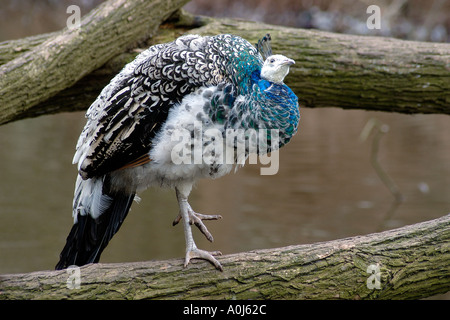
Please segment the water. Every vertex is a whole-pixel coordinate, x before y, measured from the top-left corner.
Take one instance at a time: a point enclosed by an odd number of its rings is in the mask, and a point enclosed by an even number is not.
[[[280,165],[278,173],[272,176],[260,176],[260,165],[249,165],[220,179],[200,181],[192,192],[190,202],[196,212],[223,215],[223,220],[205,222],[216,240],[211,244],[195,229],[194,236],[200,249],[219,250],[225,254],[256,249],[317,242],[377,232],[440,217],[450,212],[450,117],[443,115],[406,115],[375,112],[341,110],[332,108],[316,109],[303,108],[300,131],[287,146],[280,150]],[[0,127],[0,274],[53,269],[72,224],[71,205],[77,168],[71,164],[75,144],[85,121],[83,112],[47,116],[15,122]],[[134,204],[120,231],[112,240],[102,256],[101,262],[137,261],[183,257],[185,245],[183,231],[180,225],[172,227],[172,221],[179,211],[173,190],[152,189],[141,193],[142,202]],[[394,198],[371,165],[371,150],[374,134],[361,143],[359,136],[366,123],[374,118],[389,126],[389,131],[380,140],[378,158],[382,167],[398,187],[405,200],[392,212]]]
[[[303,109],[299,134],[280,153],[280,170],[275,176],[261,176],[257,165],[247,166],[237,172],[214,181],[200,181],[192,193],[190,200],[193,208],[202,213],[223,215],[223,220],[206,222],[215,239],[214,243],[210,243],[195,229],[194,236],[199,247],[208,250],[221,250],[224,254],[256,249],[317,242],[370,233],[403,226],[439,217],[450,212],[450,117],[443,115],[406,115],[334,109]],[[24,120],[0,127],[0,274],[53,269],[72,224],[71,207],[76,170],[71,163],[77,138],[85,122],[83,113],[68,113]],[[102,256],[102,262],[120,262],[183,257],[185,244],[181,225],[172,227],[172,221],[178,213],[174,192],[169,190],[150,189],[143,193],[141,204],[135,204],[120,231],[112,240]],[[80,4],[83,15],[101,1],[65,1],[54,2],[6,1],[0,10],[0,37],[1,41],[62,29],[66,24],[68,4]],[[380,179],[370,162],[373,134],[364,142],[359,141],[359,136],[367,121],[375,117],[391,129],[380,139],[379,160],[382,167],[400,189],[405,201],[392,211],[394,197]]]

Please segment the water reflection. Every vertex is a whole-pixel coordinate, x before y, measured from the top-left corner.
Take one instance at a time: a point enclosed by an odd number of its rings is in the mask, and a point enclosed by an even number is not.
[[[212,245],[197,231],[193,234],[201,248],[229,253],[256,249],[322,241],[375,232],[435,218],[450,212],[450,168],[450,117],[438,115],[406,115],[332,109],[303,109],[300,130],[294,140],[280,151],[280,170],[275,176],[260,176],[258,165],[251,165],[220,179],[199,181],[191,196],[191,204],[198,212],[224,215],[222,220],[209,222],[208,227],[216,239]],[[48,116],[16,122],[0,127],[0,155],[2,165],[0,171],[0,273],[26,272],[53,268],[72,223],[70,212],[76,171],[71,162],[75,144],[84,122],[83,113]],[[178,210],[174,192],[169,190],[149,189],[143,193],[141,204],[134,204],[121,230],[112,240],[102,256],[102,262],[118,262],[183,257],[184,237],[180,226],[172,227],[171,223]],[[380,140],[379,162],[398,186],[406,200],[395,209],[389,220],[385,221],[394,199],[392,195],[377,175],[370,162],[371,138],[364,142],[359,141],[361,130],[371,117],[389,125],[390,131]]]

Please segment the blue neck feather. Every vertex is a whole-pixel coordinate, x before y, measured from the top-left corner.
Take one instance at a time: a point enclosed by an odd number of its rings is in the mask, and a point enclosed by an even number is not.
[[[288,86],[271,82],[261,78],[261,72],[262,60],[256,55],[250,55],[244,52],[242,52],[231,59],[228,68],[233,70],[232,84],[226,84],[219,89],[213,96],[211,101],[210,110],[205,110],[210,116],[215,121],[223,124],[225,129],[275,129],[279,130],[279,147],[289,142],[293,135],[296,133],[300,116],[298,98]],[[238,95],[242,98],[237,99]]]

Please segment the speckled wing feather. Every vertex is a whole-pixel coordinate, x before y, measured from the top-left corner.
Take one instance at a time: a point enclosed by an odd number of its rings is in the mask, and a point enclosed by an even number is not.
[[[152,139],[165,121],[170,109],[182,100],[184,96],[192,92],[199,87],[216,85],[223,82],[233,84],[244,91],[253,71],[261,68],[263,61],[261,56],[251,44],[240,37],[229,35],[220,35],[212,37],[203,37],[196,35],[188,35],[166,44],[155,45],[143,52],[132,62],[127,65],[103,90],[86,113],[87,123],[78,141],[73,162],[78,164],[79,172],[83,179],[101,176],[107,173],[128,165],[136,160],[140,163],[144,161],[142,157],[148,153],[151,147]]]

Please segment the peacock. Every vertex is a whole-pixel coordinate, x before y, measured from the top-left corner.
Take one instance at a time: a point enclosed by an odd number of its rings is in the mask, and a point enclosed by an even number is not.
[[[202,221],[222,219],[221,215],[206,215],[195,212],[187,200],[197,179],[221,177],[242,166],[251,153],[262,155],[278,149],[287,144],[297,131],[300,116],[298,98],[283,81],[294,61],[282,55],[271,53],[269,33],[254,46],[239,36],[227,34],[213,36],[184,35],[169,43],[154,45],[142,52],[122,69],[101,92],[86,113],[87,121],[78,140],[73,162],[78,168],[72,211],[74,222],[55,269],[63,269],[73,265],[79,266],[98,262],[102,252],[124,221],[134,200],[139,200],[138,193],[151,186],[174,189],[180,210],[172,225],[182,222],[186,244],[185,267],[194,259],[204,259],[222,271],[222,267],[216,257],[220,251],[210,252],[196,248],[190,225],[196,225],[210,242],[214,239]]]

